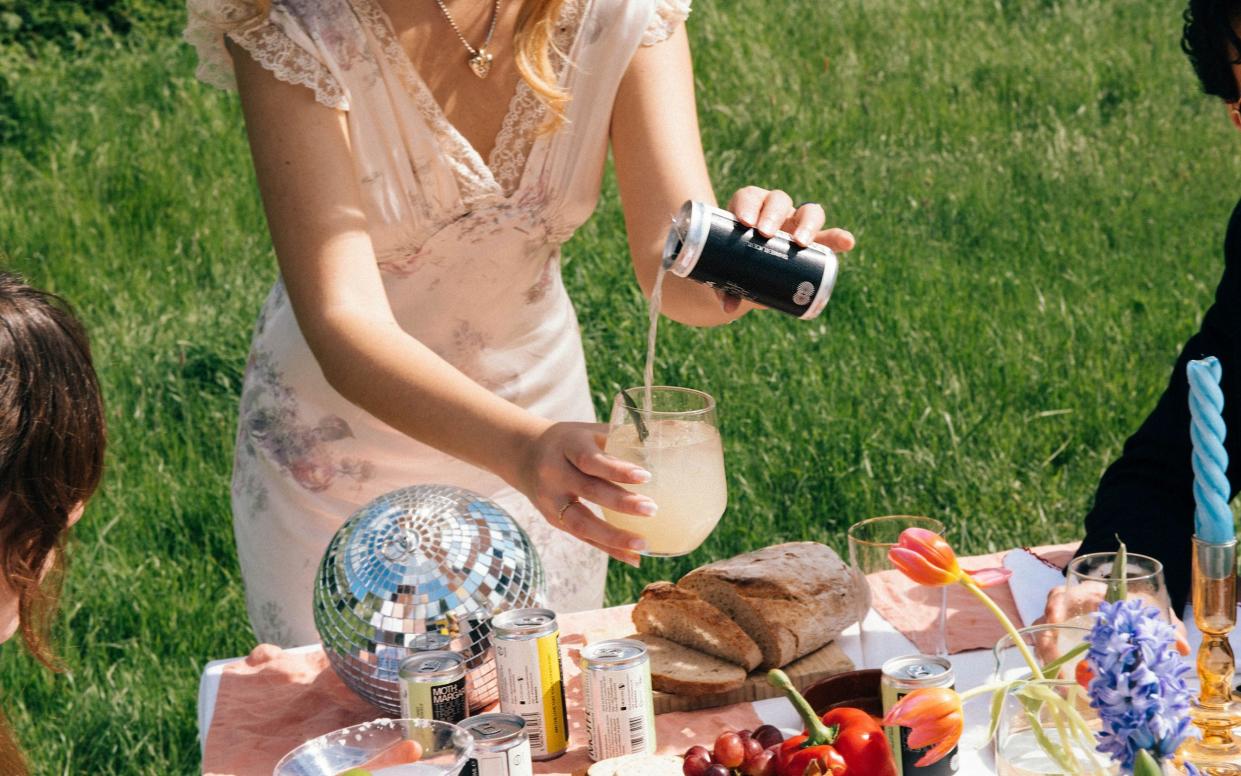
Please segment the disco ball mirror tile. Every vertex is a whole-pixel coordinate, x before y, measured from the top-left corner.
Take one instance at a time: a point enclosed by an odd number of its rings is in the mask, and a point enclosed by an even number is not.
[[[419,650],[449,648],[463,655],[467,661],[471,708],[479,709],[495,701],[498,695],[491,652],[490,617],[503,610],[541,606],[544,598],[544,576],[540,560],[527,535],[508,513],[489,499],[458,487],[429,485],[399,489],[375,499],[350,517],[335,534],[323,557],[314,594],[315,623],[331,665],[347,686],[386,712],[400,715],[400,697],[397,674],[401,660]]]

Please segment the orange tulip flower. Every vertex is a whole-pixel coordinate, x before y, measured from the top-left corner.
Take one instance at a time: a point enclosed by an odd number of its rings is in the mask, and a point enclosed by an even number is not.
[[[963,705],[961,697],[956,691],[948,688],[925,688],[913,691],[900,700],[883,718],[883,725],[912,728],[907,742],[912,749],[932,748],[914,764],[918,767],[925,767],[941,760],[958,744],[963,732],[964,722]]]
[[[913,581],[925,586],[940,587],[969,580],[980,587],[988,587],[1003,583],[1011,576],[1011,572],[1001,568],[984,569],[976,572],[966,572],[961,569],[951,546],[938,534],[924,528],[908,528],[901,533],[897,544],[889,552],[889,558],[893,565]]]

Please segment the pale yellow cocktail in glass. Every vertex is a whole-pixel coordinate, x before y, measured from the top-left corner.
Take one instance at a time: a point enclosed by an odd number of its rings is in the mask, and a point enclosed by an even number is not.
[[[649,483],[623,486],[651,498],[659,509],[653,517],[634,516],[603,509],[605,521],[647,540],[644,555],[662,557],[686,555],[699,547],[716,527],[728,503],[721,438],[718,431],[714,398],[703,392],[684,388],[657,386],[650,389],[634,388],[617,395],[613,404],[606,453],[638,465],[652,473]]]

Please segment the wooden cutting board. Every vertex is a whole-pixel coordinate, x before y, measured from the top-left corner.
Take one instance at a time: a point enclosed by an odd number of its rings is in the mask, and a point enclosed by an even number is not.
[[[691,711],[765,699],[778,696],[783,694],[768,683],[765,670],[759,670],[751,673],[744,685],[730,692],[701,696],[686,696],[654,692],[654,709],[656,714],[680,711]],[[855,669],[854,665],[836,643],[832,642],[820,649],[784,667],[793,684],[800,690],[824,678]]]
[[[565,671],[566,680],[570,686],[576,681],[581,647],[599,640],[625,638],[633,634],[632,612],[634,605],[630,604],[577,615],[567,615],[561,638],[567,660]],[[656,714],[712,708],[775,697],[781,694],[766,682],[766,672],[761,670],[752,673],[743,686],[730,692],[696,697],[654,692],[654,708]],[[852,670],[855,666],[834,642],[782,668],[800,691],[823,678]]]

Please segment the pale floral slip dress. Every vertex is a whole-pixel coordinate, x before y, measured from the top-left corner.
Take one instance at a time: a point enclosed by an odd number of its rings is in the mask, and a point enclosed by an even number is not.
[[[560,64],[560,80],[572,97],[565,127],[551,135],[538,133],[546,111],[523,81],[519,83],[487,163],[448,121],[403,50],[377,0],[274,0],[269,16],[255,19],[254,0],[190,0],[186,38],[199,50],[199,78],[224,89],[235,86],[225,34],[284,82],[308,86],[322,105],[345,111],[372,239],[389,303],[401,327],[478,383],[544,418],[566,421],[594,421],[576,313],[561,282],[560,247],[592,213],[599,197],[613,103],[619,83],[636,49],[665,40],[688,15],[690,0],[566,0],[557,29],[558,44],[572,64]],[[461,486],[496,499],[531,535],[548,573],[548,605],[562,613],[602,606],[607,556],[551,526],[524,497],[495,476],[411,439],[344,399],[327,384],[298,327],[282,282],[276,282],[258,316],[242,392],[232,487],[233,522],[250,618],[258,639],[284,646],[318,642],[310,603],[318,562],[333,533],[359,506],[388,491],[417,483]]]

